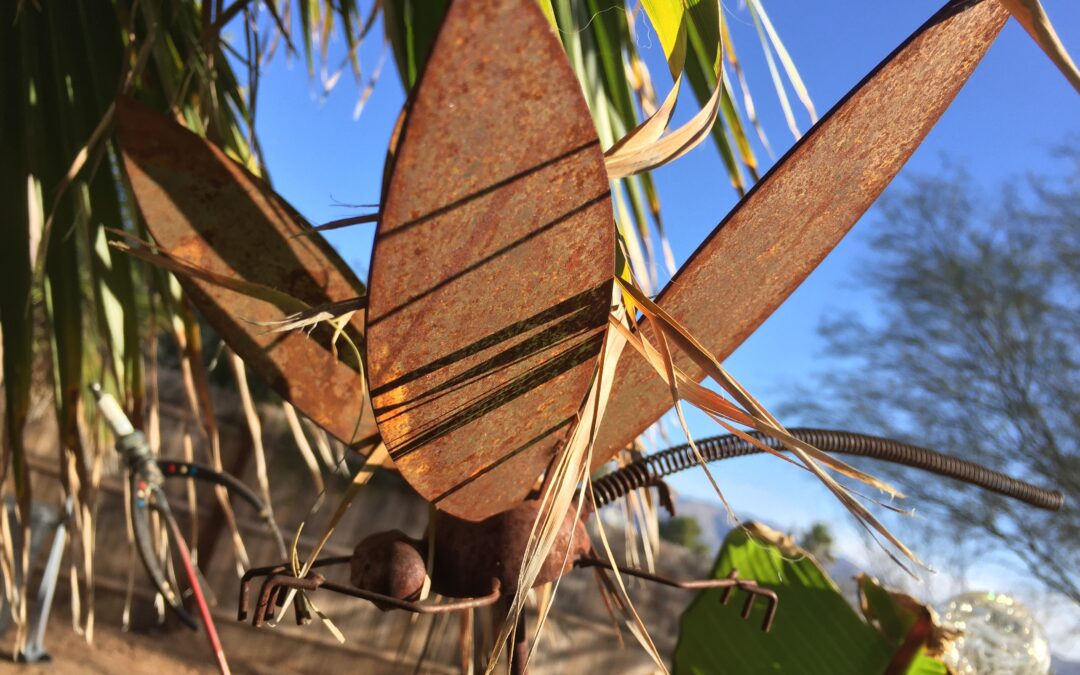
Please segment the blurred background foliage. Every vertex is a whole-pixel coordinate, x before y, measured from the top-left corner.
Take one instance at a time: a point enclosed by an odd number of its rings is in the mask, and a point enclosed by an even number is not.
[[[1053,154],[1063,170],[1057,175],[1037,174],[998,185],[992,194],[980,188],[960,166],[947,164],[939,174],[906,176],[880,199],[869,245],[874,257],[863,262],[857,283],[877,295],[877,310],[871,316],[845,313],[828,317],[820,327],[833,363],[813,392],[794,391],[787,408],[811,423],[837,423],[854,419],[867,431],[935,448],[950,448],[956,455],[1039,485],[1054,485],[1067,496],[1061,511],[1054,513],[1021,507],[994,494],[957,483],[922,480],[907,469],[890,465],[879,470],[900,485],[947,548],[1024,570],[1041,584],[1079,605],[1080,507],[1072,496],[1080,494],[1080,292],[1080,151],[1073,138]]]

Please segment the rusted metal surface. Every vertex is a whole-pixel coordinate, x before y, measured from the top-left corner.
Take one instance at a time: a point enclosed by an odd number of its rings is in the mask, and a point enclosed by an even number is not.
[[[369,376],[376,419],[395,463],[416,490],[446,512],[478,521],[520,503],[565,441],[588,389],[605,329],[614,267],[614,236],[609,187],[594,125],[559,41],[533,0],[452,3],[402,128],[374,246],[367,331]]]
[[[434,526],[435,563],[431,579],[430,591],[452,601],[437,603],[416,601],[426,575],[427,540],[415,540],[396,530],[377,533],[360,542],[352,556],[323,559],[312,566],[320,570],[350,564],[352,587],[329,581],[320,573],[312,571],[304,579],[292,576],[286,564],[249,570],[242,578],[238,617],[241,622],[249,617],[250,587],[256,578],[264,577],[252,621],[256,628],[271,618],[284,598],[283,590],[298,589],[310,592],[323,589],[370,601],[382,610],[397,609],[420,613],[452,612],[501,602],[498,616],[510,609],[506,602],[516,591],[527,544],[540,508],[540,502],[532,497],[510,509],[481,521],[471,521],[440,512]],[[552,548],[533,583],[535,587],[555,581],[579,566],[613,569],[610,563],[595,556],[584,524],[592,512],[567,510]],[[722,600],[725,605],[736,588],[747,594],[742,609],[743,619],[748,618],[756,598],[765,598],[768,605],[762,629],[768,631],[777,607],[777,594],[751,580],[739,579],[736,569],[725,579],[679,580],[619,565],[619,572],[655,583],[690,590],[725,588]]]
[[[352,585],[401,600],[412,601],[419,599],[427,575],[425,558],[421,543],[408,537],[398,529],[376,533],[362,540],[355,548],[350,564],[350,581]],[[382,609],[386,608],[376,603]]]
[[[366,289],[320,235],[296,236],[309,226],[278,194],[215,147],[164,116],[123,98],[117,107],[117,130],[122,154],[141,213],[157,244],[173,255],[207,271],[266,285],[313,306],[364,295]],[[322,327],[310,336],[302,333],[271,333],[266,326],[255,323],[281,320],[287,313],[273,304],[197,279],[179,277],[182,284],[202,314],[245,363],[305,415],[350,446],[362,451],[377,433],[359,367],[350,349],[342,345],[336,357],[330,347],[330,331]],[[349,324],[349,335],[357,341],[363,333],[363,318],[358,311]]]
[[[539,514],[540,502],[535,499],[528,499],[513,508],[478,522],[469,521],[440,512],[435,522],[435,557],[439,560],[433,571],[432,586],[439,594],[451,597],[469,597],[481,595],[489,585],[492,578],[498,579],[505,595],[512,596],[516,591],[529,537]],[[584,524],[590,512],[583,510],[577,519],[576,509],[570,508],[565,515],[550,551],[533,583],[534,587],[553,581],[571,570],[575,559],[592,553],[592,548]]]
[[[349,564],[351,589],[343,592],[341,585],[329,583],[319,574],[313,573],[303,580],[292,577],[289,566],[283,564],[249,570],[242,578],[238,617],[241,622],[248,618],[251,585],[257,577],[265,577],[253,620],[258,626],[272,614],[281,587],[310,589],[325,588],[371,601],[381,609],[403,609],[428,613],[432,611],[450,611],[470,606],[459,603],[440,604],[441,610],[415,601],[426,576],[427,539],[415,540],[395,529],[372,534],[357,545],[352,556],[321,559],[312,566],[315,570]],[[481,521],[470,521],[440,512],[435,525],[435,565],[431,582],[431,591],[443,597],[488,603],[492,589],[500,589],[500,596],[512,596],[517,586],[527,543],[540,507],[538,499],[528,499],[511,509]],[[534,583],[538,586],[555,580],[572,570],[574,561],[592,556],[593,552],[585,526],[589,511],[578,513],[572,507],[565,515],[554,544]],[[298,582],[311,586],[294,585]]]
[[[872,204],[905,163],[958,92],[997,35],[1009,14],[994,0],[950,2],[875,69],[838,104],[768,173],[701,245],[659,296],[659,304],[687,327],[717,358],[725,359],[796,289]],[[594,449],[597,464],[604,462],[662,416],[672,405],[669,389],[643,360],[627,353],[619,365],[612,394]],[[689,374],[701,380],[704,373],[680,353],[675,360]]]
[[[575,563],[575,567],[586,568],[618,569],[620,573],[639,578],[655,583],[685,590],[702,590],[722,588],[721,603],[726,606],[730,599],[732,592],[736,589],[743,591],[745,595],[741,615],[744,620],[749,618],[756,599],[765,598],[766,608],[761,627],[762,632],[770,632],[779,602],[778,596],[775,591],[761,586],[753,579],[744,580],[739,578],[737,569],[733,569],[726,578],[719,579],[679,580],[625,566],[613,566],[609,561],[587,556],[578,559]]]

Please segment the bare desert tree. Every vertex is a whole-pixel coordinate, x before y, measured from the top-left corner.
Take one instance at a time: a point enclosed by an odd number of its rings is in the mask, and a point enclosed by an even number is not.
[[[860,278],[878,297],[873,315],[832,317],[821,326],[830,355],[847,364],[824,376],[825,392],[813,398],[828,402],[828,416],[839,416],[847,426],[900,438],[972,460],[1041,485],[1056,487],[1067,496],[1061,513],[1046,513],[959,483],[916,476],[894,476],[925,516],[939,521],[942,531],[961,536],[968,545],[983,543],[987,552],[1007,550],[1023,562],[1034,579],[1080,603],[1080,511],[1076,502],[1080,491],[1080,154],[1075,145],[1055,157],[1060,173],[1006,184],[992,194],[982,193],[963,170],[949,167],[941,176],[915,176],[888,193],[877,209],[869,257]]]

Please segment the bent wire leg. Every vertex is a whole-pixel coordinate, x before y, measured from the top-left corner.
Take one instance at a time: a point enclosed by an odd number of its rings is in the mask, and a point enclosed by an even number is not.
[[[501,585],[498,579],[493,579],[490,593],[479,597],[458,599],[438,604],[403,600],[364,589],[326,581],[322,582],[321,587],[342,594],[370,601],[378,605],[407,611],[419,614],[439,614],[478,608],[491,605],[498,601],[501,596]]]
[[[256,577],[265,577],[272,578],[276,576],[291,576],[291,565],[284,563],[280,564],[249,569],[241,578],[238,608],[238,621],[245,621],[248,615],[251,585]],[[312,565],[312,569],[348,563],[351,561],[351,555],[325,558],[317,561]],[[263,621],[256,612],[255,620],[259,622],[255,625],[261,625]],[[305,623],[299,614],[297,618],[298,623]]]
[[[491,592],[485,596],[455,600],[438,604],[402,600],[368,590],[328,581],[319,573],[310,573],[306,578],[298,578],[288,574],[277,573],[269,575],[260,591],[252,621],[254,627],[259,627],[272,617],[274,607],[282,596],[281,589],[294,589],[307,592],[311,592],[322,589],[368,601],[383,608],[399,609],[419,614],[439,614],[478,608],[494,604],[501,596],[500,583],[494,579]]]
[[[291,572],[291,566],[281,564],[250,569],[241,579],[238,620],[247,620],[250,600],[250,587],[257,577],[266,577],[260,589],[252,620],[254,627],[260,627],[273,616],[274,608],[284,596],[280,593],[283,588],[311,592],[321,589],[369,601],[382,607],[398,609],[420,614],[438,614],[477,608],[494,604],[501,596],[501,588],[498,579],[492,579],[492,589],[487,595],[475,598],[468,598],[437,604],[403,600],[364,589],[328,581],[322,575],[311,571],[305,578],[296,578]],[[351,561],[351,555],[319,560],[312,565],[312,569],[344,564]]]
[[[702,590],[716,588],[724,589],[720,599],[723,605],[727,604],[734,589],[738,588],[747,594],[741,613],[744,619],[749,618],[756,597],[767,598],[766,610],[762,625],[762,631],[769,632],[775,615],[778,603],[778,598],[775,591],[759,586],[756,581],[739,579],[737,570],[732,570],[728,577],[721,579],[678,580],[637,569],[613,565],[607,561],[588,556],[576,559],[574,566],[583,568],[592,567],[610,570],[615,569],[624,574],[671,587],[690,590]]]

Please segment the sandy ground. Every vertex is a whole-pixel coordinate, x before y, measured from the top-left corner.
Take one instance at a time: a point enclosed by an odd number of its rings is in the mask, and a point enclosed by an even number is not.
[[[45,640],[45,647],[52,658],[50,662],[31,664],[16,664],[11,661],[11,634],[6,634],[2,643],[4,660],[0,662],[0,672],[23,673],[29,675],[106,674],[123,673],[155,675],[183,675],[212,672],[216,669],[208,648],[199,635],[182,632],[122,632],[117,626],[103,625],[96,626],[93,646],[88,646],[83,637],[73,632],[67,615],[51,619]],[[236,673],[257,671],[245,669],[233,669]]]

